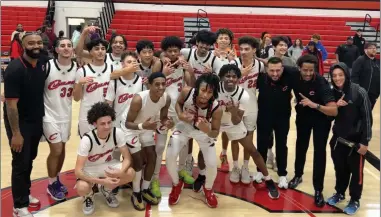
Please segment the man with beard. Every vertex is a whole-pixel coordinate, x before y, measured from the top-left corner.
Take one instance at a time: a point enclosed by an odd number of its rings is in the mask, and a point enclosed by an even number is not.
[[[349,71],[351,74],[353,62],[360,56],[360,53],[358,47],[352,42],[354,41],[352,36],[350,36],[349,38],[348,36],[346,43],[338,46],[335,53],[337,62],[343,62],[348,66],[349,70]]]
[[[335,188],[336,192],[333,196],[328,199],[327,203],[333,206],[345,199],[345,193],[349,184],[349,192],[351,199],[343,211],[349,215],[354,215],[360,207],[360,202],[363,186],[363,173],[365,160],[364,156],[367,152],[369,143],[372,137],[372,115],[370,102],[366,90],[358,85],[351,82],[348,67],[343,63],[331,65],[330,74],[332,78],[333,92],[337,106],[339,107],[337,116],[336,116],[334,125],[332,129],[333,135],[330,142],[331,150],[331,156],[334,163],[336,182]],[[340,137],[350,141],[359,144],[359,149],[356,151],[349,148],[342,144],[337,140]]]
[[[17,24],[17,26],[16,30],[12,33],[11,40],[12,42],[14,37],[14,36],[16,33],[20,33],[24,32],[23,25],[21,24]]]
[[[36,157],[39,143],[43,130],[44,102],[43,98],[46,74],[45,65],[47,58],[40,55],[43,44],[41,36],[35,33],[28,33],[23,36],[22,42],[24,50],[24,54],[20,58],[16,59],[9,64],[5,72],[4,81],[5,100],[4,113],[4,123],[12,154],[12,194],[14,203],[13,216],[17,217],[21,216],[26,217],[34,216],[28,211],[28,206],[32,207],[36,207],[40,204],[39,200],[30,195],[31,182],[30,177],[32,170],[33,161]]]
[[[380,60],[375,59],[377,52],[376,43],[372,42],[365,44],[365,54],[357,59],[353,64],[353,68],[351,76],[352,83],[357,83],[367,91],[369,99],[370,100],[372,109],[373,109],[376,102],[380,94]]]

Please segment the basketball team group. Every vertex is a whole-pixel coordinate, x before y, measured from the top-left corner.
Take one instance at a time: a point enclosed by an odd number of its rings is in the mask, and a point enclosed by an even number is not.
[[[288,55],[288,38],[283,36],[271,37],[271,49],[260,50],[260,44],[266,42],[248,35],[238,39],[237,51],[233,45],[234,35],[229,29],[219,29],[216,33],[203,29],[194,36],[194,47],[184,48],[184,42],[177,36],[165,36],[161,42],[161,52],[156,52],[152,42],[144,39],[137,42],[136,51],[127,51],[127,41],[123,35],[114,34],[108,43],[105,39],[93,39],[84,44],[90,34],[97,31],[97,27],[89,26],[84,29],[75,48],[69,38],[60,38],[55,45],[55,57],[50,59],[42,55],[42,38],[37,32],[26,33],[21,40],[25,51],[21,58],[13,60],[6,69],[4,80],[4,122],[12,152],[12,191],[14,203],[13,216],[31,217],[28,206],[38,206],[40,202],[30,194],[32,164],[37,155],[38,143],[43,140],[48,141],[50,152],[47,161],[49,181],[46,192],[56,201],[64,200],[69,189],[58,178],[65,160],[65,144],[69,141],[72,122],[72,100],[80,102],[78,121],[78,133],[81,139],[77,151],[77,158],[74,171],[77,179],[75,188],[79,196],[83,197],[83,213],[89,215],[95,212],[94,193],[103,195],[108,206],[114,208],[120,205],[116,195],[123,189],[132,188],[131,203],[136,210],[144,211],[146,204],[158,205],[162,196],[159,178],[163,158],[173,185],[168,199],[169,205],[178,205],[185,184],[192,186],[193,191],[203,193],[206,206],[218,208],[218,200],[212,189],[218,170],[229,173],[230,182],[266,186],[270,198],[276,200],[280,197],[279,189],[297,188],[303,181],[303,174],[310,137],[313,131],[313,180],[315,206],[321,207],[326,204],[335,205],[344,200],[348,185],[350,200],[343,212],[353,215],[359,209],[363,183],[364,156],[372,136],[372,110],[375,102],[370,102],[367,90],[352,81],[349,68],[341,62],[332,65],[329,74],[332,79],[331,85],[319,72],[319,61],[313,54],[302,55],[296,61]],[[294,175],[290,182],[287,177],[288,138],[292,105],[295,105],[297,137],[296,141]],[[327,144],[330,144],[330,155],[334,163],[336,180],[335,194],[325,200],[323,195]],[[193,177],[194,162],[193,153],[194,141],[198,144],[197,177]],[[366,56],[375,56],[375,45],[371,43],[365,46]],[[352,151],[341,141],[348,141],[359,144],[358,149]],[[249,169],[249,162],[252,158],[258,170],[252,177]],[[217,139],[221,133],[222,153],[216,153]],[[230,142],[233,166],[229,165],[227,153]],[[243,166],[238,163],[240,146],[243,146]],[[269,168],[277,172],[276,184],[269,173]],[[257,136],[255,145],[253,136],[255,129]],[[73,61],[74,52],[78,61]],[[329,139],[330,130],[334,135]]]

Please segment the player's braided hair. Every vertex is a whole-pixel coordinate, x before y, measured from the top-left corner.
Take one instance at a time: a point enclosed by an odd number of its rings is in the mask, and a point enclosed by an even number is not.
[[[205,118],[208,122],[210,120],[212,113],[213,104],[214,100],[218,98],[218,92],[219,84],[220,80],[219,80],[218,76],[212,73],[206,73],[202,75],[196,80],[195,89],[195,90],[193,94],[193,102],[195,109],[194,123],[196,123],[198,119],[198,108],[196,104],[196,99],[198,95],[201,83],[206,83],[212,90],[213,88],[213,96],[209,99],[208,104],[207,113]]]

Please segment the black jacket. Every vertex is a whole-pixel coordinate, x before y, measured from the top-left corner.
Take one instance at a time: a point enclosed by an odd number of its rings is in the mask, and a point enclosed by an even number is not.
[[[343,63],[339,63],[332,66],[330,72],[332,78],[332,73],[334,68],[340,68],[344,70],[345,74],[345,81],[343,90],[338,89],[336,85],[332,81],[334,96],[337,102],[345,93],[344,100],[349,104],[338,108],[338,115],[336,116],[333,128],[332,128],[334,136],[341,137],[348,140],[360,143],[367,146],[372,136],[372,112],[370,102],[367,94],[364,88],[361,87],[357,84],[351,82],[349,78],[349,72],[347,66]]]
[[[360,38],[356,33],[353,39],[353,44],[357,46],[359,49],[360,54],[363,55],[364,55],[364,51],[365,39],[361,36]]]
[[[352,68],[351,81],[354,83],[358,84],[366,90],[371,98],[375,97],[377,99],[380,94],[380,61],[375,58],[373,60],[368,57],[367,55],[363,55],[358,58],[353,64]]]

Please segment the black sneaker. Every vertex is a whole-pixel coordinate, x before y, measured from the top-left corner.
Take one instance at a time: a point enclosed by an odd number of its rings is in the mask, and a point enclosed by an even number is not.
[[[321,191],[315,191],[314,202],[316,206],[321,208],[322,207],[325,205],[324,197]]]
[[[293,189],[297,188],[297,186],[303,182],[302,177],[294,176],[296,177],[292,177],[294,178],[288,183],[288,187],[289,189]]]
[[[278,199],[280,195],[279,194],[278,190],[273,180],[271,178],[270,180],[266,180],[265,182],[266,186],[269,191],[268,196],[272,199]]]
[[[117,188],[113,189],[111,193],[114,195],[117,195],[119,190],[119,187],[115,187]]]
[[[143,191],[142,189],[142,194],[143,200],[147,203],[151,205],[157,205],[159,202],[159,198],[158,198],[155,196],[153,194],[150,189],[144,189]]]
[[[193,191],[198,192],[200,192],[202,189],[202,187],[205,183],[205,179],[206,179],[205,175],[198,175],[198,176],[193,185]]]
[[[143,201],[141,192],[135,193],[137,192],[133,192],[132,196],[131,197],[131,201],[134,208],[139,211],[144,211],[145,209],[145,205]]]

